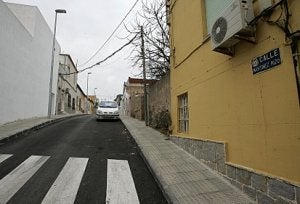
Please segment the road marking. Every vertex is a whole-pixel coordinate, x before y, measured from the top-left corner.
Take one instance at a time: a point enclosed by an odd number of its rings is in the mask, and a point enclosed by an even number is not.
[[[138,196],[135,187],[133,179],[131,173],[129,165],[127,160],[114,160],[108,159],[107,166],[107,183],[106,200],[106,204],[139,204]]]
[[[28,181],[47,160],[50,157],[46,156],[31,156],[27,159],[11,172],[3,178],[0,181],[0,203],[3,204],[9,201],[10,198]]]
[[[0,163],[12,156],[12,154],[0,154]]]
[[[45,204],[52,203],[50,204],[61,203],[66,204],[71,203],[73,204],[75,200],[79,186],[87,164],[88,160],[88,158],[74,158],[70,157],[62,170],[45,197],[42,203]]]

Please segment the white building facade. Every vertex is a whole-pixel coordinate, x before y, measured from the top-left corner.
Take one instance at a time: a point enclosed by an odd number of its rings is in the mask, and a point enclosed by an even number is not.
[[[0,124],[22,119],[47,116],[48,110],[50,70],[52,47],[53,34],[37,7],[17,4],[13,4],[5,3],[1,0],[0,1],[0,90]],[[60,53],[60,46],[56,42],[56,51],[54,61],[52,96],[52,115],[55,111],[55,103],[57,86],[58,66],[58,53]]]

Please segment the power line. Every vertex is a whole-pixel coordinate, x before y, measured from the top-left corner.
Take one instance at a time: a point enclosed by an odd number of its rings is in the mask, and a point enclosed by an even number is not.
[[[70,75],[80,73],[85,71],[86,70],[91,69],[96,66],[97,66],[106,61],[112,57],[126,47],[133,42],[136,37],[137,37],[137,35],[135,36],[125,44],[111,54],[104,59],[88,67],[82,69],[78,71],[66,74],[59,74],[62,75]]]
[[[78,66],[82,66],[85,65],[89,62],[99,53],[112,37],[122,24],[127,17],[131,12],[138,2],[140,0],[136,0],[136,1],[131,8],[127,13],[120,23],[118,25],[114,30],[110,36],[108,38],[96,52],[90,57],[87,61],[80,65]]]

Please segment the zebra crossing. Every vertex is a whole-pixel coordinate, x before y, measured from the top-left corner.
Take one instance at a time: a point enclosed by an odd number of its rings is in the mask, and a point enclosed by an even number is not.
[[[42,204],[54,204],[59,203],[68,204],[74,203],[80,185],[88,163],[88,158],[69,157],[67,161],[54,182],[43,199]],[[139,200],[129,165],[128,160],[121,160],[107,159],[107,177],[106,204],[121,204],[125,203],[138,204]],[[33,155],[29,157],[13,170],[0,180],[0,204],[6,204],[22,187],[45,163],[50,157],[46,156]],[[0,164],[14,155],[12,154],[0,154]]]

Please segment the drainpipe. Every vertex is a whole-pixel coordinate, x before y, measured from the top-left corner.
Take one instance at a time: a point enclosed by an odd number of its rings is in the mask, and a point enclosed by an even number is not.
[[[294,36],[290,36],[293,38],[291,38],[292,40],[291,47],[293,62],[295,72],[296,82],[297,84],[298,100],[300,106],[300,80],[299,82],[300,76],[300,55],[298,45],[298,41],[299,41],[298,37]]]

